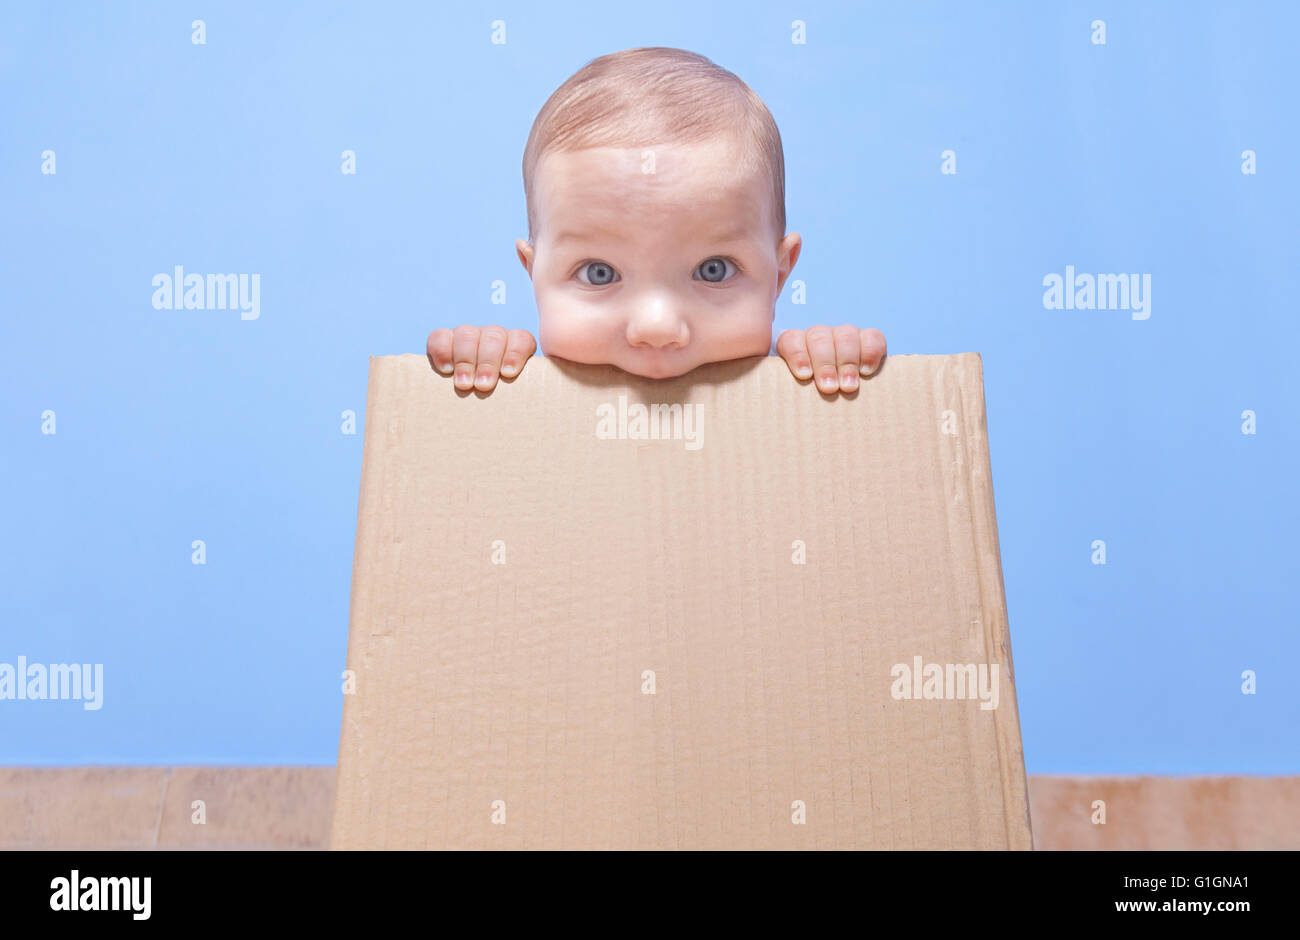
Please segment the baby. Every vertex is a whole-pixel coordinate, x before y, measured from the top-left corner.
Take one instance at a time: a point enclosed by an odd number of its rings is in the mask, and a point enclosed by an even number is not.
[[[529,237],[516,242],[517,255],[533,281],[543,353],[577,362],[612,365],[650,379],[680,376],[705,363],[769,354],[776,299],[801,253],[800,234],[785,234],[784,161],[779,130],[764,103],[741,79],[697,53],[651,46],[601,56],[574,74],[545,102],[532,127],[522,159]],[[774,345],[797,379],[815,378],[823,393],[851,392],[880,365],[887,348],[881,331],[845,325],[785,330]],[[457,389],[491,392],[499,376],[517,376],[538,345],[527,330],[466,326],[432,331],[426,349],[434,369],[453,376]]]

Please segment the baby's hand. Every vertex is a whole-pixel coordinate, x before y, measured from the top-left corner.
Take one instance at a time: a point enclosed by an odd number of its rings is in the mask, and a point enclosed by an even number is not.
[[[456,389],[467,390],[473,387],[480,391],[490,391],[495,387],[499,374],[507,378],[516,376],[537,349],[535,339],[528,331],[521,329],[507,330],[503,327],[462,325],[453,330],[445,328],[434,329],[427,339],[427,355],[434,368],[444,375],[455,371],[454,382]]]
[[[868,376],[878,368],[886,353],[886,342],[882,332],[873,328],[862,329],[847,324],[833,328],[823,325],[811,326],[807,330],[793,329],[784,331],[777,340],[776,352],[784,359],[796,378],[808,380],[816,372],[818,388],[828,395],[838,390],[849,392],[857,390],[859,375]]]

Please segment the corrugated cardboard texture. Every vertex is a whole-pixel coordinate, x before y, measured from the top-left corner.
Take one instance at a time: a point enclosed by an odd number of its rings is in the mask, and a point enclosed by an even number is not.
[[[201,848],[206,849],[327,849],[336,773],[333,766],[235,767],[211,766],[166,768],[102,767],[0,768],[0,850]],[[1032,777],[1028,778],[1035,848],[1052,850],[1111,849],[1300,849],[1300,777]],[[198,829],[187,801],[198,793],[221,810],[210,814],[204,832],[184,835],[183,826]],[[161,776],[208,782],[200,791],[188,791],[184,785],[163,787]],[[1109,814],[1105,825],[1092,824],[1094,800],[1105,800]],[[153,829],[160,813],[171,838],[160,846]]]
[[[647,380],[616,369],[534,357],[519,378],[486,395],[459,392],[420,355],[371,358],[347,667],[356,673],[356,692],[345,696],[333,838],[336,848],[691,849],[758,848],[1030,848],[1030,824],[987,448],[981,368],[977,354],[894,357],[853,396],[826,396],[796,380],[775,356],[710,364],[674,380]],[[932,699],[895,697],[895,663],[911,667],[922,664],[999,666],[996,709],[974,699]],[[698,419],[699,438],[642,439],[621,419],[639,404],[678,404]],[[597,436],[601,408],[614,412],[616,440]]]

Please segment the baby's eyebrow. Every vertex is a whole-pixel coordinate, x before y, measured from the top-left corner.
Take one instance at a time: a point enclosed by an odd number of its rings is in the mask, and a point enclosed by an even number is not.
[[[717,242],[736,241],[748,240],[751,234],[751,228],[743,224],[736,224],[723,230],[712,233],[708,236],[710,240]]]
[[[602,233],[607,239],[616,240],[622,236],[614,230],[598,230],[579,232],[570,230],[559,233],[554,239],[553,243],[556,247],[567,241],[583,241],[600,240]],[[707,235],[701,240],[710,243],[749,242],[752,231],[746,226],[731,226],[726,230]]]
[[[595,240],[603,237],[617,239],[621,234],[614,230],[595,227],[589,230],[580,231],[566,230],[557,235],[554,240],[554,244],[558,245],[566,241],[574,241]]]

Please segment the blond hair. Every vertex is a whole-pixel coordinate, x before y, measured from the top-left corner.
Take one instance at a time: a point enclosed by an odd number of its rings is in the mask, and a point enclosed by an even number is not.
[[[536,168],[543,154],[599,147],[650,147],[666,143],[689,144],[727,134],[738,135],[746,155],[738,173],[761,172],[770,178],[779,238],[786,231],[783,152],[779,129],[761,98],[739,77],[699,54],[670,47],[640,47],[594,58],[568,79],[545,101],[532,126],[523,156],[523,173],[530,243],[537,232],[533,186]]]

